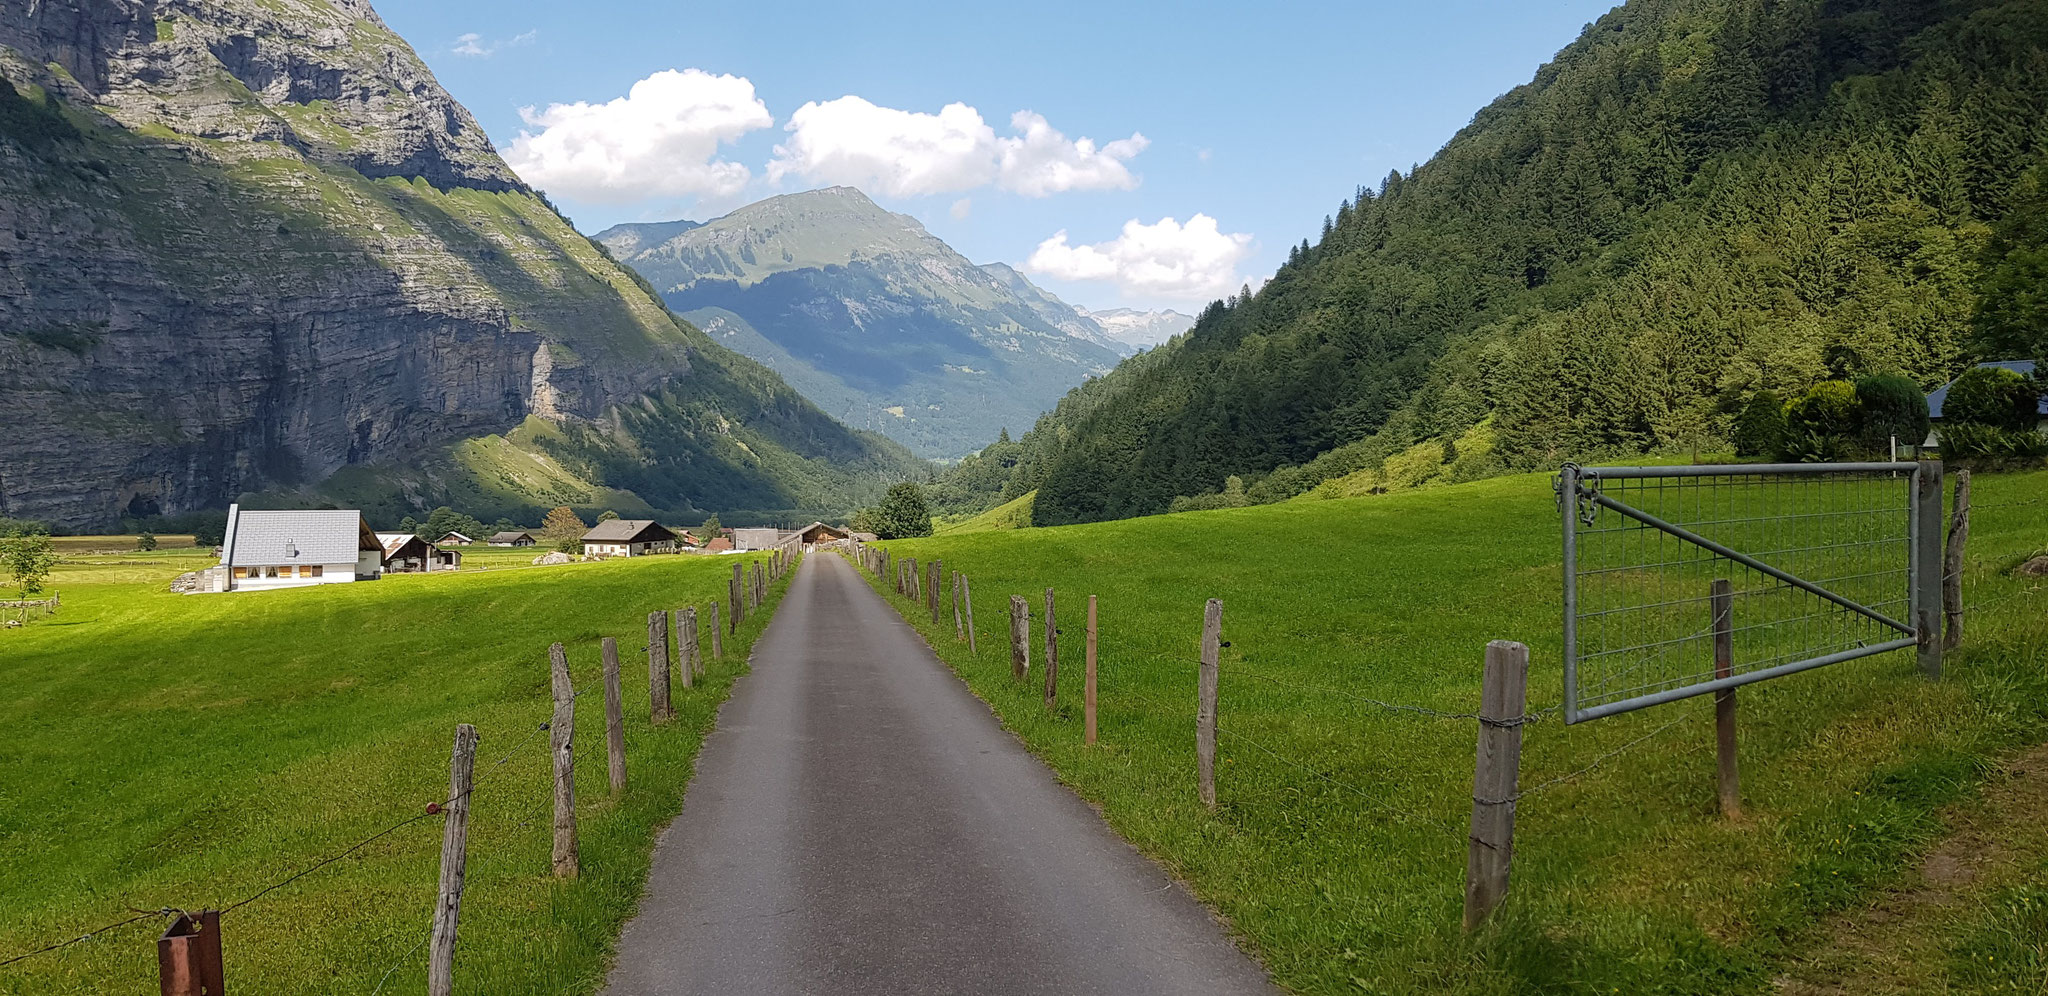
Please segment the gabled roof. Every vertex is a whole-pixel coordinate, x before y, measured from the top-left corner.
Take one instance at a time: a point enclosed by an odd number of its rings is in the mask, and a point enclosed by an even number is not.
[[[236,504],[230,508],[221,563],[227,566],[254,566],[300,564],[333,564],[357,562],[361,550],[383,552],[383,545],[357,510],[242,510]]]
[[[616,543],[655,542],[674,539],[674,533],[659,525],[655,520],[615,519],[599,522],[582,536],[585,542],[612,542]]]
[[[474,542],[472,538],[464,534],[457,531],[452,531],[439,538],[436,542],[440,543],[453,542],[465,543]]]
[[[2026,377],[2032,376],[2036,365],[2033,361],[2023,360],[2010,360],[2008,361],[1988,361],[1977,364],[1978,368],[2000,368],[2012,371]],[[1941,418],[1943,406],[1954,381],[1953,380],[1927,395],[1930,418]],[[2038,414],[2048,418],[2048,397],[2044,397],[2038,404]]]
[[[375,534],[382,548],[384,559],[388,560],[399,553],[405,547],[416,542],[427,552],[433,550],[432,545],[420,539],[415,533],[400,533],[379,533]]]
[[[491,536],[488,542],[493,543],[509,543],[514,542],[522,538],[531,539],[531,535],[524,531],[500,531]]]

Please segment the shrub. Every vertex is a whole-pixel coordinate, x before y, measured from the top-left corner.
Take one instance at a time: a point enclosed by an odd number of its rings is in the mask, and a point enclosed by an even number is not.
[[[1737,455],[1747,457],[1761,457],[1774,455],[1783,451],[1786,425],[1784,401],[1774,392],[1764,388],[1753,393],[1735,420],[1732,439]]]
[[[1943,419],[1946,425],[1979,425],[2005,430],[2031,430],[2037,425],[2040,388],[2036,383],[2013,371],[1997,367],[1975,367],[1960,376],[1951,384],[1944,405]]]
[[[913,538],[933,535],[930,510],[922,489],[914,482],[902,482],[891,486],[878,506],[867,511],[865,517],[877,535],[884,539]]]
[[[1847,441],[1855,436],[1859,429],[1859,409],[1855,386],[1845,381],[1822,381],[1785,407],[1785,453],[1788,458],[1803,461],[1834,459],[1847,449]]]
[[[2014,430],[1969,423],[1945,424],[1941,432],[1943,454],[1945,458],[2036,461],[2048,456],[2048,438],[2031,429]]]
[[[1860,412],[1863,439],[1870,449],[1883,451],[1894,437],[1903,445],[1916,445],[1926,439],[1930,423],[1928,403],[1917,383],[1908,378],[1894,374],[1879,374],[1860,378],[1855,386]]]

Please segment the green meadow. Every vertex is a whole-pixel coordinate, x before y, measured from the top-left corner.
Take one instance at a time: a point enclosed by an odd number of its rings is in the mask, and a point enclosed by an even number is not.
[[[542,568],[452,572],[283,591],[180,596],[166,590],[171,576],[212,562],[201,550],[66,557],[51,584],[64,595],[61,614],[0,633],[0,723],[9,733],[0,749],[0,959],[148,910],[220,908],[245,899],[445,799],[454,726],[468,721],[480,732],[457,970],[458,993],[551,994],[595,991],[616,933],[640,892],[655,832],[677,812],[698,746],[769,613],[752,614],[693,692],[675,680],[675,722],[650,725],[645,644],[647,612],[722,599],[735,558],[670,556]],[[407,825],[224,916],[226,982],[235,992],[273,994],[422,992],[442,824],[432,816]],[[0,993],[130,993],[154,990],[156,920],[0,968]],[[582,877],[569,883],[550,877],[551,769],[543,723],[551,713],[547,645],[565,644],[577,689],[576,772]],[[620,643],[629,768],[628,792],[610,796],[604,755],[600,641],[610,635]]]
[[[1511,896],[1491,922],[1471,937],[1459,928],[1476,724],[1387,707],[1369,700],[1459,714],[1476,710],[1484,644],[1506,638],[1531,647],[1530,710],[1553,708],[1561,697],[1558,525],[1548,476],[1529,475],[1378,496],[1189,513],[1071,527],[966,533],[884,544],[899,557],[938,558],[970,578],[980,653],[956,639],[950,609],[940,623],[871,579],[1016,734],[1127,838],[1187,880],[1291,991],[1322,993],[1764,993],[1877,895],[1915,881],[1918,857],[1968,815],[2005,760],[2048,735],[2048,598],[2012,568],[2048,545],[2048,502],[2048,473],[1980,475],[1965,586],[1970,636],[1937,683],[1923,680],[1909,651],[1882,655],[1747,687],[1739,691],[1744,817],[1730,822],[1716,811],[1711,698],[1702,697],[1569,727],[1553,715],[1526,727]],[[2048,877],[2041,852],[2010,875],[1987,875],[1920,925],[1930,951],[1924,981],[1947,992],[2043,992],[2048,914],[2005,915],[2039,901]],[[1217,812],[1196,799],[1194,748],[1198,645],[1205,598],[1224,600]],[[1082,745],[1083,614],[1087,595],[1100,598],[1100,744]],[[1059,622],[1059,706],[1042,705],[1042,597],[1054,588]],[[1033,626],[1029,680],[1012,680],[1007,639],[1010,595],[1026,596]],[[1820,983],[1858,992],[1851,967]]]

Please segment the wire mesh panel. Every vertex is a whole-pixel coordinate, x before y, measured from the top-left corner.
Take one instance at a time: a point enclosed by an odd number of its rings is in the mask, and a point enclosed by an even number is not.
[[[1565,535],[1566,721],[1590,719],[1836,662],[1914,646],[1916,463],[1564,469],[1558,480]],[[1717,581],[1727,581],[1726,613],[1716,611]],[[1716,658],[1717,632],[1729,648]]]

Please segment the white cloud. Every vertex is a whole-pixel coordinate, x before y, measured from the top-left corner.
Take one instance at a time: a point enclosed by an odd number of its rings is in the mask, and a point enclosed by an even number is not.
[[[806,103],[792,115],[786,127],[790,138],[776,148],[767,173],[772,182],[795,174],[810,182],[854,185],[885,196],[908,197],[959,192],[990,185],[1032,197],[1083,189],[1130,189],[1138,182],[1124,164],[1149,144],[1141,133],[1098,147],[1088,138],[1070,141],[1035,112],[1019,111],[1010,120],[1015,135],[999,138],[977,109],[957,101],[932,114],[878,106],[851,94],[831,101]]]
[[[533,43],[537,38],[537,28],[514,36],[509,39],[502,39],[487,41],[478,33],[472,32],[459,35],[450,50],[453,54],[471,57],[488,57],[503,49],[523,46]]]
[[[747,132],[772,126],[773,120],[748,79],[691,69],[661,71],[635,83],[627,95],[602,104],[552,104],[542,111],[522,107],[520,116],[539,133],[523,130],[504,153],[507,161],[524,180],[553,194],[592,202],[620,203],[660,197],[734,197],[752,176],[746,165],[717,158],[719,143],[731,143]]]
[[[950,216],[956,220],[964,220],[970,215],[972,205],[970,198],[962,198],[953,202],[949,210]]]
[[[1251,253],[1252,235],[1221,232],[1215,219],[1198,212],[1183,226],[1170,216],[1150,226],[1133,219],[1126,223],[1117,239],[1096,244],[1070,245],[1064,229],[1039,244],[1022,266],[1027,272],[1070,281],[1112,281],[1125,293],[1198,301],[1229,295],[1244,282],[1236,268]]]

